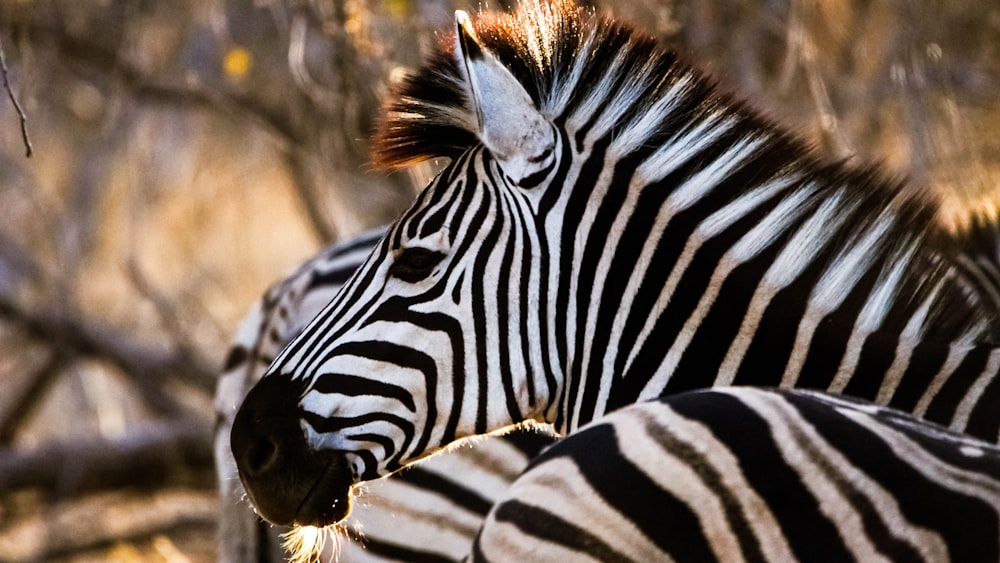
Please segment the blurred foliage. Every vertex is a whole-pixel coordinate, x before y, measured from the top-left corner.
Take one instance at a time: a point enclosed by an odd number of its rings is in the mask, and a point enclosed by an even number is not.
[[[326,243],[396,217],[430,173],[425,169],[390,175],[369,170],[367,140],[389,85],[417,63],[438,30],[450,28],[453,9],[477,6],[452,1],[270,0],[242,1],[0,0],[0,32],[15,93],[25,109],[36,154],[26,160],[17,115],[5,98],[0,103],[0,350],[0,560],[211,560],[214,504],[208,453],[214,377],[238,318],[271,281]],[[910,175],[916,189],[934,190],[952,203],[941,221],[957,223],[966,212],[993,214],[1000,171],[1000,5],[987,0],[756,0],[702,1],[589,2],[633,21],[672,45],[777,120],[794,128],[831,157],[884,163],[893,173]]]

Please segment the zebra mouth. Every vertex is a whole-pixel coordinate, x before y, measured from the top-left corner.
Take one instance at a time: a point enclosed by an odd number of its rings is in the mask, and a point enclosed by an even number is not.
[[[353,479],[349,464],[343,452],[331,452],[331,456],[325,467],[303,499],[296,510],[294,520],[296,525],[321,527],[336,524],[345,518],[351,511],[350,488],[353,483]]]

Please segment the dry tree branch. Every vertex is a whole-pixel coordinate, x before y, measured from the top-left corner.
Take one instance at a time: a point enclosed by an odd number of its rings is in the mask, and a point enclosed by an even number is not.
[[[110,490],[128,487],[145,490],[173,486],[209,489],[215,486],[210,429],[201,423],[182,423],[158,424],[132,431],[118,440],[95,439],[47,445],[33,450],[0,449],[0,494],[25,489],[36,489],[74,497],[100,490]]]
[[[18,325],[26,336],[54,347],[82,356],[106,360],[140,382],[154,383],[172,379],[186,383],[207,393],[214,392],[216,370],[194,358],[187,357],[182,354],[141,345],[124,333],[113,328],[82,319],[75,315],[42,310],[28,311],[8,296],[0,294],[0,317]]]
[[[9,73],[2,44],[0,40],[0,71],[2,74],[4,87],[19,117],[22,138],[26,148],[26,158],[30,158],[33,153],[33,148],[29,136],[27,126],[27,117],[15,95],[9,83]]]
[[[130,281],[139,294],[149,302],[155,309],[163,327],[174,344],[177,353],[184,357],[191,358],[195,364],[208,365],[209,361],[205,359],[196,343],[188,336],[189,332],[184,316],[179,309],[166,294],[154,286],[153,282],[148,278],[135,256],[131,254],[126,261],[126,270]],[[205,318],[209,317],[206,312]]]
[[[335,226],[323,214],[320,200],[317,196],[318,189],[314,174],[310,164],[310,156],[303,151],[292,148],[284,152],[285,160],[292,177],[292,186],[300,201],[311,229],[318,238],[322,244],[329,244],[337,239],[339,234]]]
[[[146,493],[138,491],[112,491],[39,505],[37,510],[24,515],[6,519],[0,530],[0,559],[12,562],[107,560],[118,546],[148,543],[161,561],[187,561],[184,537],[192,533],[204,536],[204,531],[213,529],[217,516],[215,497],[206,491],[173,488]],[[122,561],[146,560],[138,554],[126,551],[113,560]]]
[[[837,157],[844,160],[856,159],[856,151],[846,134],[840,126],[838,117],[820,67],[817,48],[803,20],[801,0],[793,0],[790,6],[785,38],[786,44],[786,55],[783,61],[779,75],[779,88],[787,94],[797,67],[803,70],[821,127],[823,133]]]
[[[6,446],[10,445],[19,429],[43,399],[48,391],[56,381],[63,370],[71,361],[71,357],[59,350],[53,350],[43,365],[36,370],[27,386],[14,399],[8,402],[13,406],[6,412],[0,412],[0,446]]]

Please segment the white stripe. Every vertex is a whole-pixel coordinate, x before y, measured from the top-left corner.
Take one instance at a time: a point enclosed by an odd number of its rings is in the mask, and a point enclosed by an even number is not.
[[[757,488],[747,481],[739,459],[703,423],[685,418],[660,402],[651,402],[614,416],[617,426],[621,426],[626,413],[647,417],[698,452],[723,481],[724,490],[697,491],[706,485],[699,479],[695,487],[691,487],[688,482],[673,478],[669,472],[661,470],[665,463],[655,460],[665,453],[662,448],[630,442],[626,452],[634,463],[639,466],[662,488],[681,498],[688,496],[691,507],[698,513],[703,523],[720,520],[714,501],[716,495],[721,494],[730,502],[736,503],[753,533],[758,539],[765,561],[792,561],[794,557],[783,531],[766,501],[759,496]],[[711,542],[714,553],[720,561],[731,561],[734,554],[726,553],[725,548],[735,549],[728,527],[721,543],[717,540]],[[690,466],[693,460],[670,458],[683,466]],[[638,462],[635,455],[649,452],[646,463]],[[638,428],[634,433],[622,434],[631,436],[646,432]],[[705,506],[705,499],[711,499],[713,505]],[[715,536],[707,534],[711,541]]]
[[[570,131],[579,131],[597,115],[600,115],[607,111],[615,111],[615,100],[608,100],[609,92],[613,91],[614,84],[620,76],[620,72],[614,72],[623,66],[625,61],[625,50],[615,54],[615,58],[609,65],[609,71],[602,73],[599,83],[589,88],[589,96],[583,100],[573,110],[573,114],[566,120],[566,128]],[[607,134],[607,130],[599,130],[592,128],[587,135],[588,139],[600,138]],[[561,107],[553,107],[553,111],[558,111]],[[587,60],[585,56],[579,59]]]
[[[636,176],[643,180],[643,186],[657,182],[714,143],[735,125],[733,119],[725,119],[721,113],[715,113],[707,116],[691,128],[679,132],[664,144],[636,169]],[[698,183],[688,190],[696,193],[688,195],[687,200],[708,188],[714,187],[715,183],[702,184]],[[677,209],[682,209],[688,207],[673,200],[677,194],[678,188],[668,201],[668,206]],[[737,143],[726,153],[734,156],[741,144]],[[716,158],[713,164],[717,164],[726,157]],[[736,160],[741,163],[742,158]]]
[[[671,193],[665,205],[677,211],[684,210],[692,206],[709,194],[763,144],[763,138],[744,138],[736,142],[724,153],[716,158],[707,166],[697,171]],[[734,124],[727,120],[705,135],[713,141]],[[681,165],[701,151],[686,151],[685,158],[674,163],[674,167]],[[640,166],[637,175],[644,176],[649,171],[644,169],[653,165],[652,158]],[[660,180],[674,168],[657,168]],[[693,144],[709,146],[700,140],[692,140]]]
[[[812,194],[812,190],[802,189],[791,193],[761,221],[724,254],[712,275],[708,285],[691,316],[687,319],[656,372],[646,385],[640,398],[658,396],[665,387],[701,323],[707,315],[726,280],[735,268],[752,259],[762,252],[775,237],[780,236],[802,212],[802,207]]]
[[[738,368],[757,332],[760,321],[775,295],[790,284],[807,268],[830,240],[830,236],[838,231],[851,210],[843,207],[842,192],[838,192],[822,203],[813,215],[800,228],[787,244],[765,274],[761,282],[756,289],[738,332],[727,352],[719,370],[714,385],[730,385],[736,377]]]
[[[658,133],[666,119],[685,95],[692,80],[691,75],[683,75],[636,120],[630,124],[628,129],[617,135],[608,150],[609,155],[616,159],[632,153]],[[610,126],[621,126],[617,122]]]
[[[897,218],[891,215],[883,215],[837,257],[821,278],[810,296],[810,303],[820,305],[824,311],[831,311],[837,308],[848,296],[858,282],[880,256],[885,243],[884,237]]]
[[[947,554],[947,547],[938,534],[907,521],[895,497],[881,485],[858,468],[838,450],[826,441],[819,432],[798,413],[797,409],[780,396],[761,392],[742,392],[736,396],[756,411],[770,426],[774,440],[786,462],[799,474],[802,482],[818,501],[819,509],[837,529],[846,547],[858,561],[887,561],[868,536],[860,513],[854,503],[841,492],[837,482],[847,485],[855,492],[864,496],[893,536],[912,545],[920,551],[926,546],[931,546],[932,553]]]
[[[703,242],[713,237],[755,210],[797,181],[796,177],[788,176],[757,186],[712,214],[700,224],[688,241],[654,304],[654,313],[648,316],[636,344],[632,349],[625,366],[627,371],[643,343],[652,329],[653,323],[665,308],[687,266]],[[653,227],[649,241],[644,246],[625,290],[611,329],[611,337],[602,363],[605,374],[612,374],[618,354],[628,352],[622,349],[621,338],[639,288],[648,271],[658,241],[673,215],[661,211]],[[613,377],[602,377],[598,398],[598,409],[602,412],[610,393]],[[621,232],[628,217],[624,212],[616,221],[617,230],[613,227],[612,232]],[[617,237],[610,237],[611,241],[604,252],[613,254],[617,248]]]
[[[658,424],[672,434],[676,434],[685,443],[693,446],[696,442],[692,434],[702,437],[711,436],[710,432],[699,424],[688,421],[660,403],[653,402],[649,413],[639,410],[626,411],[628,416],[612,416],[607,419],[614,424],[617,435],[628,438],[627,444],[623,444],[622,454],[660,488],[670,493],[694,513],[699,521],[702,532],[718,561],[744,562],[739,540],[724,515],[726,511],[723,502],[730,491],[711,488],[693,468],[692,460],[678,452],[665,449],[665,445],[648,433],[645,422],[654,416],[658,419],[654,424]],[[738,465],[730,455],[724,475],[731,472],[736,480],[741,480]],[[760,499],[755,499],[759,508],[764,504]],[[706,444],[697,447],[701,452]],[[753,491],[748,486],[745,491]]]
[[[854,374],[865,342],[870,333],[860,331],[855,328],[851,332],[839,365],[837,371],[826,390],[832,393],[842,393]]]
[[[807,357],[815,331],[825,316],[840,306],[860,279],[872,265],[883,242],[882,238],[896,218],[884,215],[874,226],[867,229],[861,237],[845,248],[830,265],[810,294],[809,302],[797,329],[796,339],[787,365],[781,379],[780,387],[792,387],[796,385]]]
[[[994,476],[954,466],[937,457],[904,434],[879,420],[846,410],[843,414],[882,439],[899,459],[905,461],[912,469],[921,474],[929,481],[947,490],[982,501],[993,508],[998,517],[996,521],[1000,522],[1000,485]],[[984,447],[983,443],[975,440],[967,440],[968,446],[963,446],[962,451],[974,455],[981,455]],[[929,433],[934,440],[951,439],[957,444],[967,441],[961,437],[947,436],[937,433]],[[933,427],[922,426],[913,428],[918,431],[928,430]],[[946,560],[947,557],[928,557],[928,560]],[[1000,535],[1000,526],[996,532]],[[999,453],[994,450],[993,455]]]
[[[984,369],[970,387],[956,409],[954,417],[949,427],[953,430],[961,432],[965,430],[972,412],[979,401],[986,388],[997,376],[1000,365],[1000,349],[994,349],[991,353]]]
[[[511,486],[508,496],[561,518],[595,535],[613,549],[626,556],[638,554],[644,555],[639,560],[670,560],[668,555],[660,549],[627,517],[605,504],[600,494],[592,488],[573,460],[566,457],[556,457],[532,468]],[[525,549],[526,559],[510,557],[511,561],[539,561],[576,560],[586,553],[573,551],[569,559],[554,558],[562,548],[543,541],[545,534],[541,529],[537,535],[525,540],[520,549]]]
[[[684,249],[675,264],[640,332],[632,348],[625,366],[625,372],[629,370],[642,346],[652,331],[656,321],[667,307],[680,280],[702,244],[738,221],[796,181],[796,177],[786,177],[777,179],[761,186],[735,200],[725,207],[715,212],[699,225],[686,242]],[[642,281],[643,276],[657,244],[647,243],[644,248],[640,263],[643,267],[641,274],[637,271],[633,276],[626,291],[627,296],[634,297]],[[665,225],[659,231],[666,227],[673,215],[673,210],[668,208],[660,213],[663,218],[657,217],[657,223]],[[625,318],[616,327],[614,334],[620,335],[624,327]],[[620,310],[631,311],[631,301],[626,308],[624,301]],[[803,191],[812,191],[804,187]]]
[[[869,336],[880,328],[885,318],[899,294],[899,284],[907,273],[916,249],[914,244],[895,259],[888,273],[883,272],[865,303],[853,327],[837,372],[827,389],[832,393],[842,393],[853,378],[865,343]]]
[[[915,417],[923,418],[932,401],[943,386],[950,378],[952,374],[959,366],[966,356],[972,349],[968,346],[957,344],[950,344],[948,355],[941,368],[934,377],[919,400],[916,406],[912,412]]]

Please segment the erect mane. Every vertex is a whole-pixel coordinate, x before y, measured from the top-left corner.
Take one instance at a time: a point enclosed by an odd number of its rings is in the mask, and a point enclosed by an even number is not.
[[[479,41],[514,74],[543,114],[550,118],[563,114],[587,95],[587,89],[598,83],[612,62],[623,71],[634,72],[641,65],[651,88],[662,83],[675,60],[673,54],[665,52],[652,37],[637,31],[620,22],[598,16],[568,0],[525,0],[514,13],[481,13],[471,19]],[[403,80],[394,90],[384,112],[385,117],[375,135],[374,161],[376,165],[387,168],[400,167],[431,158],[455,156],[478,143],[475,115],[470,105],[464,77],[459,68],[454,53],[454,31],[443,35],[437,47],[418,71]]]
[[[865,199],[872,221],[887,207],[906,208],[900,217],[911,235],[927,239],[931,247],[939,247],[941,238],[934,217],[940,205],[936,196],[928,190],[905,189],[901,182],[889,180],[873,167],[857,167],[823,161],[803,142],[739,99],[718,89],[712,80],[680,60],[653,37],[626,24],[577,6],[572,0],[523,0],[515,13],[480,13],[471,18],[479,42],[513,73],[544,116],[556,122],[564,118],[597,119],[617,137],[633,135],[645,146],[656,146],[685,126],[723,115],[734,120],[739,135],[764,135],[772,153],[781,155],[782,161],[832,190],[847,184],[854,198]],[[454,52],[454,31],[443,35],[441,41],[422,67],[394,88],[374,140],[374,164],[386,168],[401,167],[431,158],[451,158],[478,144],[477,118]],[[668,112],[663,109],[666,99],[677,100]],[[644,119],[649,111],[659,112],[659,119]]]

